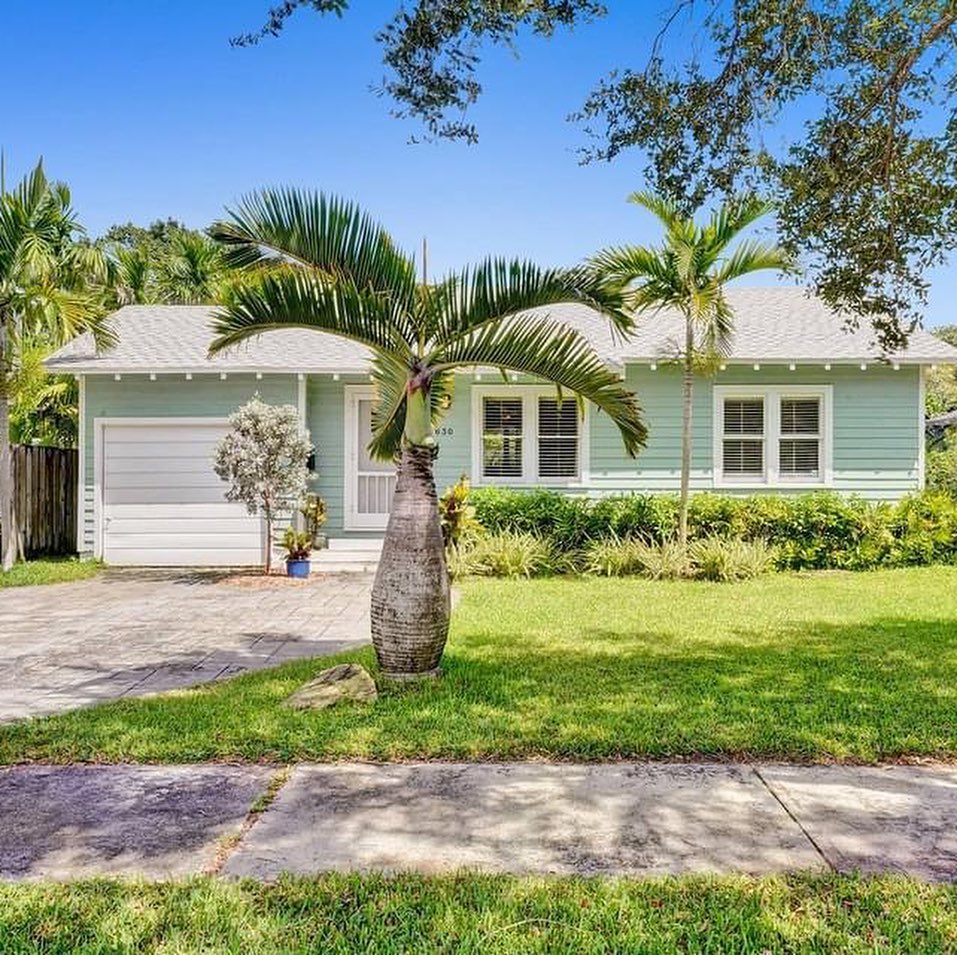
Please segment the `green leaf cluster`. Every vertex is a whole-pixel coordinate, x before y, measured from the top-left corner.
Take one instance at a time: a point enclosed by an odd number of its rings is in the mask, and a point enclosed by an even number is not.
[[[688,534],[691,542],[720,539],[765,543],[773,548],[778,569],[800,570],[837,569],[853,570],[957,562],[957,500],[948,494],[930,491],[906,497],[897,504],[873,503],[828,492],[789,496],[761,495],[741,497],[700,493],[691,499]],[[469,497],[481,526],[491,534],[508,533],[531,534],[560,554],[575,568],[587,568],[589,550],[598,542],[639,541],[660,545],[673,540],[677,529],[678,501],[672,496],[632,494],[595,498],[575,497],[548,490],[523,491],[481,487]]]

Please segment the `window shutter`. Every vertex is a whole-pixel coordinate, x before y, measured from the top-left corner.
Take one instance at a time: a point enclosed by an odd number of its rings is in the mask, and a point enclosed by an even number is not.
[[[763,398],[747,399],[726,399],[724,403],[724,434],[750,434],[763,436],[764,430],[764,402]]]
[[[538,402],[538,477],[543,478],[572,478],[578,476],[579,419],[577,402],[570,398],[560,402],[554,398],[539,397]]]
[[[751,398],[741,399],[729,398],[724,400],[723,413],[724,434],[722,467],[724,475],[732,477],[762,476],[764,472],[764,398]]]
[[[523,403],[521,398],[503,398],[485,397],[483,401],[483,477],[521,478],[523,459]]]
[[[797,477],[817,477],[820,473],[820,398],[781,398],[781,437],[779,443],[779,470],[782,475]]]
[[[795,434],[800,435],[818,435],[820,418],[820,399],[816,398],[782,398],[781,403],[781,435]]]

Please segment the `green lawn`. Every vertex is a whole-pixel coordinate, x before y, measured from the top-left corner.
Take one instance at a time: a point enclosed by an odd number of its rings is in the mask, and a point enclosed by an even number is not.
[[[359,758],[520,758],[542,756],[573,759],[700,757],[871,761],[920,756],[957,759],[957,568],[938,567],[853,574],[777,575],[739,584],[605,580],[474,581],[464,585],[441,680],[426,686],[388,690],[373,708],[349,706],[318,713],[297,713],[280,705],[285,696],[331,661],[299,662],[213,686],[150,699],[122,701],[56,717],[0,727],[0,763],[31,760],[186,761],[221,759],[276,760]],[[334,657],[372,663],[371,650]]]
[[[736,878],[694,878],[636,881],[542,879],[463,875],[445,878],[326,876],[316,879],[283,880],[277,884],[227,883],[201,879],[183,883],[151,885],[99,881],[60,885],[0,885],[0,948],[5,954],[161,953],[227,952],[246,955],[284,952],[373,953],[572,953],[797,953],[953,952],[957,946],[957,887],[928,885],[897,878],[866,880],[833,876],[754,879]]]
[[[102,570],[102,564],[95,561],[82,561],[75,559],[39,559],[17,564],[7,573],[0,571],[0,588],[8,587],[66,583],[87,579],[96,575]]]

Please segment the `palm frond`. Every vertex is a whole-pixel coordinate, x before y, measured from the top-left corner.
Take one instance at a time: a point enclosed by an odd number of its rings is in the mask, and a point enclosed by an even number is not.
[[[624,246],[608,248],[597,253],[589,259],[591,267],[611,280],[622,284],[633,283],[642,280],[652,280],[663,284],[673,282],[675,271],[673,263],[667,250],[642,246]]]
[[[724,283],[751,273],[764,270],[790,271],[793,266],[792,260],[782,248],[772,244],[753,241],[744,241],[719,265],[714,277],[716,281]]]
[[[478,327],[471,332],[455,339],[434,356],[434,366],[438,372],[446,372],[458,367],[493,367],[533,376],[589,401],[608,414],[620,430],[627,452],[633,456],[645,444],[647,433],[635,395],[624,387],[618,376],[604,366],[590,343],[577,330],[533,316],[521,315],[509,320]]]
[[[325,332],[360,343],[370,348],[406,355],[410,353],[390,301],[345,281],[332,281],[316,273],[296,268],[287,268],[266,272],[254,282],[240,283],[231,289],[226,303],[214,312],[213,329],[216,336],[210,347],[210,354],[214,354],[234,344],[269,331],[287,328],[303,328]]]
[[[774,204],[754,196],[747,196],[737,201],[727,203],[714,212],[707,226],[702,233],[706,245],[723,251],[739,234],[756,221],[773,211]]]
[[[625,308],[625,297],[619,284],[588,266],[568,269],[543,269],[528,261],[491,258],[451,276],[431,289],[425,301],[424,326],[427,338],[434,347],[441,347],[453,339],[486,324],[500,321],[514,315],[561,304],[578,304],[587,306],[606,316],[616,330],[629,331],[633,325],[633,317]]]
[[[214,224],[210,230],[211,237],[225,245],[230,266],[245,267],[272,258],[306,265],[352,283],[359,289],[370,289],[411,305],[416,286],[415,265],[411,258],[401,252],[385,229],[353,203],[320,193],[289,188],[263,189],[244,197],[236,208],[227,210],[230,219]]]
[[[643,191],[637,191],[628,196],[628,201],[642,207],[653,214],[662,224],[667,232],[681,234],[685,232],[687,224],[687,219],[683,217],[676,203],[666,197],[654,193]]]

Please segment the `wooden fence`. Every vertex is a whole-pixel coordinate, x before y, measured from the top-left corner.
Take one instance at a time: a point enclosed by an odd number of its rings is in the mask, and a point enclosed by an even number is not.
[[[13,449],[17,516],[25,553],[28,558],[70,554],[76,551],[78,455],[77,450],[33,446],[18,446]]]

